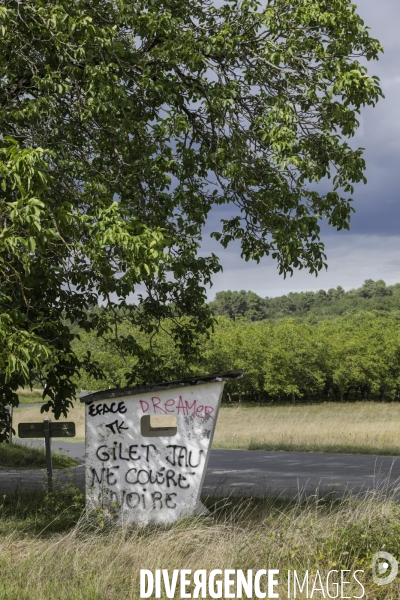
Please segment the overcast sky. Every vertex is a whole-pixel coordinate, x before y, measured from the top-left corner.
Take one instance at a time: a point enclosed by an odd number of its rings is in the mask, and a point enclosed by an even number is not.
[[[224,269],[223,273],[214,277],[214,284],[209,293],[210,300],[218,290],[251,290],[263,296],[275,296],[293,291],[326,289],[340,285],[347,289],[359,287],[365,279],[384,279],[388,284],[400,282],[400,196],[398,178],[400,171],[400,36],[399,32],[400,14],[400,0],[361,0],[357,4],[359,13],[371,30],[371,35],[380,40],[386,51],[378,61],[369,62],[369,72],[380,77],[385,99],[381,99],[375,108],[368,107],[363,110],[360,129],[356,137],[357,145],[365,148],[367,185],[360,184],[356,189],[353,205],[356,211],[352,218],[350,232],[339,233],[332,229],[323,229],[329,268],[327,272],[321,272],[317,279],[303,270],[284,280],[278,273],[275,262],[266,258],[259,265],[242,261],[236,247],[224,251],[219,244],[204,237],[204,251],[213,251],[219,256]]]

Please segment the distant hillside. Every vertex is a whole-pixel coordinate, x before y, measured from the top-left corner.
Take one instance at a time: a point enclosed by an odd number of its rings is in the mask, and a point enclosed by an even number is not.
[[[314,322],[327,318],[334,318],[350,312],[367,311],[377,311],[385,313],[396,313],[400,316],[400,283],[388,287],[383,280],[373,281],[368,278],[360,288],[346,292],[342,287],[332,288],[326,291],[292,293],[274,298],[267,297],[263,298],[250,291],[225,291],[217,293],[214,301],[210,303],[215,315],[228,317],[234,319],[238,317],[244,317],[252,321],[257,321],[265,319],[277,319],[285,317],[298,317],[310,322]]]

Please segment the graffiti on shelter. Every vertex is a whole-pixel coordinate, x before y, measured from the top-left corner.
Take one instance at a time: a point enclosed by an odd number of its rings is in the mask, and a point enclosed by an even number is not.
[[[83,399],[86,403],[86,495],[88,507],[110,508],[117,512],[122,520],[141,524],[154,523],[171,523],[182,517],[197,513],[202,507],[199,501],[224,383],[221,379],[178,388],[150,390],[138,393],[133,389],[131,395],[118,396],[118,390],[113,391],[112,397],[106,398],[106,392],[94,394]]]

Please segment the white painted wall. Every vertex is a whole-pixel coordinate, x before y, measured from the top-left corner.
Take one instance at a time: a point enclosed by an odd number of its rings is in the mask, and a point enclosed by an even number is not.
[[[192,515],[199,507],[198,503],[204,478],[223,389],[224,381],[203,384],[96,401],[86,405],[86,499],[88,508],[103,507],[116,511],[124,522],[135,522],[142,525],[153,523],[171,523],[182,517]],[[141,418],[150,415],[175,415],[177,420],[177,433],[173,436],[158,437],[158,432],[152,432],[150,437],[141,434]]]

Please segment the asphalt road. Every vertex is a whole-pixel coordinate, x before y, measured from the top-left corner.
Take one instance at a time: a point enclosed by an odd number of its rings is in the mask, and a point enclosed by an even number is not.
[[[267,494],[294,498],[299,495],[308,496],[320,495],[333,492],[340,496],[348,492],[359,493],[385,488],[393,491],[400,487],[400,458],[377,456],[313,453],[225,450],[213,450],[211,455],[202,494],[212,494],[216,489],[218,497],[233,494],[260,496]]]
[[[251,496],[262,496],[268,494],[287,497],[322,495],[331,492],[341,495],[347,492],[358,493],[384,488],[394,491],[400,490],[400,457],[394,457],[316,453],[280,452],[229,450],[212,450],[202,492],[203,496],[211,495],[220,497],[235,494]],[[9,493],[14,489],[36,489],[42,486],[45,480],[45,472],[31,471],[0,471],[0,494]],[[66,453],[82,462],[82,466],[71,469],[70,473],[60,472],[55,476],[63,483],[69,479],[82,488],[84,484],[84,443],[53,442],[53,450]],[[43,442],[32,440],[23,441],[43,448]]]

